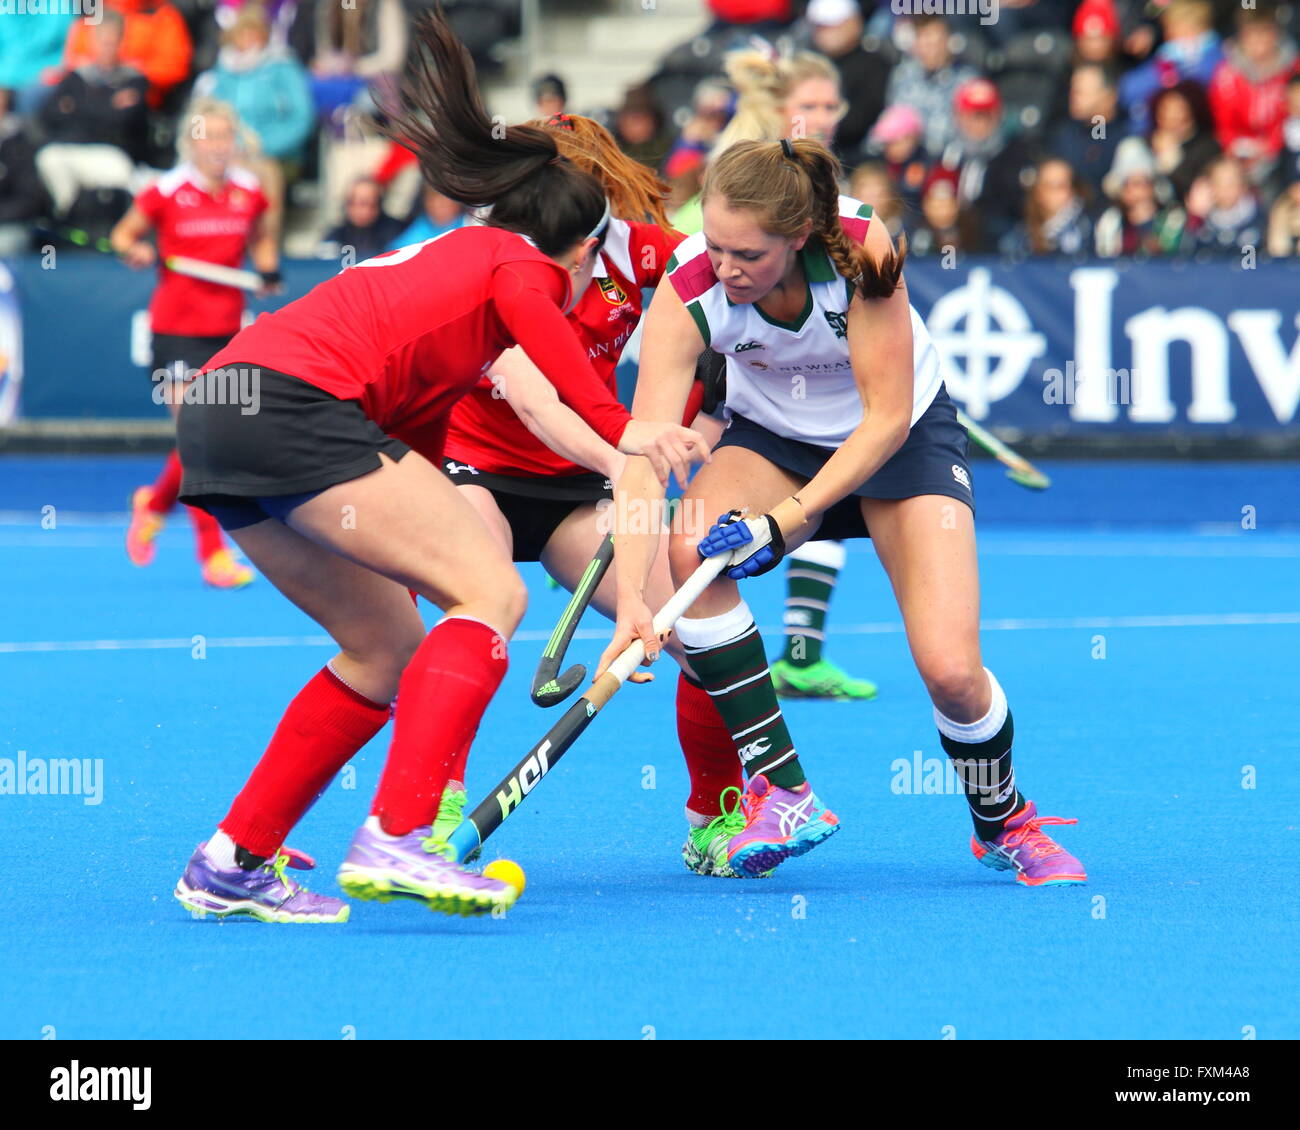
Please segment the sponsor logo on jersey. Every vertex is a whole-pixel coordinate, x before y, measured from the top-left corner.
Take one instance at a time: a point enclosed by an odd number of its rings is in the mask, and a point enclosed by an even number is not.
[[[755,341],[737,343],[734,349],[734,353],[739,353],[757,349],[765,349],[763,343]]]
[[[589,359],[594,360],[600,356],[619,351],[630,337],[635,327],[634,325],[627,325],[611,341],[597,342],[589,347],[588,353]]]
[[[747,363],[758,369],[765,371],[769,370],[770,366],[766,363],[758,359],[747,359]]]
[[[470,465],[457,463],[449,460],[445,465],[445,469],[448,474],[453,475],[464,472],[469,474],[476,475],[480,473],[478,469]]]
[[[824,315],[828,323],[834,330],[837,339],[846,337],[846,314],[843,312],[831,311],[824,311]]]
[[[622,305],[628,301],[627,295],[613,278],[597,278],[596,281],[606,301],[612,305]]]
[[[954,479],[969,491],[971,487],[969,476],[966,470],[959,465],[953,464],[951,469]]]
[[[821,372],[841,372],[852,368],[851,363],[848,359],[834,362],[810,362],[787,365],[777,365],[778,370],[784,372],[806,374]]]

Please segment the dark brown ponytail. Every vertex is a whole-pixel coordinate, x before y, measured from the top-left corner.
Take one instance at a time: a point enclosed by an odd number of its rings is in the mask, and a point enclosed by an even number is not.
[[[820,239],[840,275],[852,281],[863,298],[888,298],[902,284],[902,269],[907,255],[906,242],[901,236],[898,251],[891,250],[877,263],[863,245],[849,238],[839,219],[839,161],[821,143],[805,140],[774,142],[737,142],[708,165],[702,197],[721,195],[732,208],[742,208],[759,213],[764,230],[790,239],[800,234],[806,222],[812,221],[812,236]]]
[[[378,91],[374,97],[385,117],[379,130],[416,154],[426,182],[443,194],[470,207],[493,206],[486,223],[529,236],[543,253],[554,257],[595,229],[605,211],[605,197],[597,181],[561,156],[550,131],[531,126],[509,126],[488,116],[481,99],[471,55],[449,27],[440,3],[435,12],[423,12],[412,21],[412,44],[397,97],[386,101]]]

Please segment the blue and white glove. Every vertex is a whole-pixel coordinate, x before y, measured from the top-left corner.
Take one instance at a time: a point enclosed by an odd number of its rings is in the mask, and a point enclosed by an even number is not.
[[[721,516],[698,545],[698,554],[703,559],[734,552],[733,562],[725,571],[728,577],[737,580],[763,574],[776,567],[785,554],[785,540],[779,525],[768,513],[759,518],[745,519],[742,511],[734,510]]]

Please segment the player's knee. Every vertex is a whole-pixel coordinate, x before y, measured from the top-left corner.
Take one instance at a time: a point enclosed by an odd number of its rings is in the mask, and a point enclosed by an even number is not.
[[[979,661],[969,662],[959,657],[941,656],[921,664],[921,673],[934,703],[944,714],[969,714],[974,710],[983,690],[985,675]]]
[[[516,572],[512,571],[510,578],[493,587],[485,598],[491,610],[482,617],[507,637],[511,636],[523,618],[528,606],[528,592],[525,584]]]
[[[529,598],[528,590],[522,579],[515,573],[515,578],[506,596],[507,606],[505,610],[506,614],[509,618],[508,632],[512,634],[522,620],[527,609]]]
[[[697,545],[682,534],[672,534],[669,544],[669,565],[674,585],[679,586],[693,573],[700,563]]]
[[[363,619],[350,623],[335,637],[343,649],[354,659],[367,665],[394,660],[403,666],[423,638],[423,624],[418,615],[397,617],[376,617],[372,619]]]
[[[411,625],[398,632],[391,633],[388,639],[388,650],[398,672],[404,670],[425,638],[426,630],[422,620],[416,619]]]
[[[416,627],[406,631],[394,630],[388,633],[343,642],[342,652],[352,664],[364,670],[371,696],[380,699],[394,695],[402,674],[424,637],[423,625],[417,623]],[[387,688],[384,693],[373,688]]]

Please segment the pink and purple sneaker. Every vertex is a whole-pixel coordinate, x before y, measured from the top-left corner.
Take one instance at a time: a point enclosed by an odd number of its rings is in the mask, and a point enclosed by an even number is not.
[[[762,877],[787,859],[807,853],[839,830],[839,822],[835,814],[821,804],[806,780],[798,789],[789,790],[773,785],[766,776],[759,774],[750,779],[741,801],[746,826],[727,843],[727,857],[731,868],[746,878]]]
[[[377,817],[371,816],[356,834],[348,854],[338,872],[338,883],[346,893],[358,899],[388,902],[395,898],[411,899],[442,913],[466,916],[490,913],[498,908],[507,909],[516,901],[519,892],[511,885],[473,873],[444,858],[445,843],[434,837],[431,826],[419,827],[404,835],[394,837],[383,833]]]
[[[1075,824],[1078,820],[1053,817],[1038,817],[1035,803],[1027,802],[1024,808],[1007,820],[1001,833],[992,840],[984,841],[972,836],[971,847],[976,858],[986,866],[999,870],[1015,870],[1017,882],[1026,886],[1071,885],[1086,883],[1087,876],[1079,860],[1067,852],[1041,830],[1041,826]]]
[[[315,864],[308,856],[284,848],[256,868],[246,870],[237,866],[230,869],[221,868],[208,856],[205,842],[196,848],[174,892],[176,898],[196,917],[246,915],[265,922],[280,923],[345,923],[349,916],[349,905],[342,900],[310,892],[286,875],[286,868],[310,869]]]

